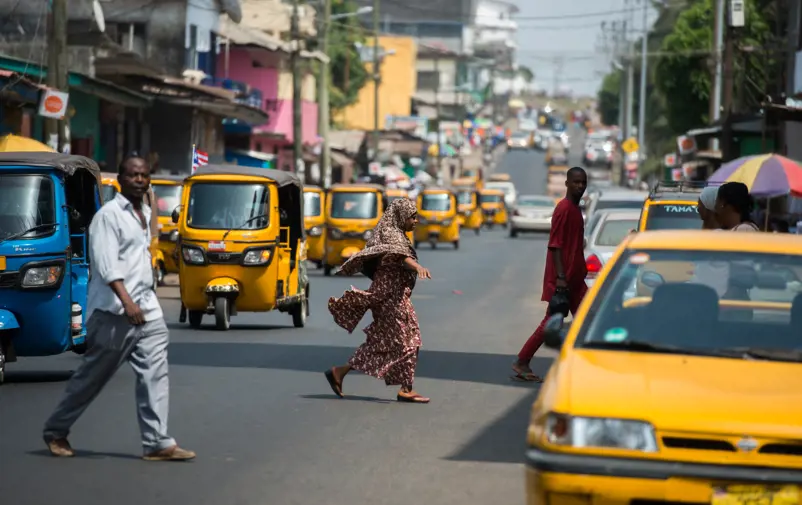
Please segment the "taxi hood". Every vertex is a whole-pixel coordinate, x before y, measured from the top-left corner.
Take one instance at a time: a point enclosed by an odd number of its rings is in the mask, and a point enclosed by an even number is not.
[[[557,383],[567,387],[566,405],[570,414],[583,416],[640,419],[653,423],[658,431],[677,431],[770,437],[795,439],[799,437],[799,428],[802,417],[802,389],[795,386],[802,381],[802,363],[794,363],[616,351],[574,349],[559,368]]]

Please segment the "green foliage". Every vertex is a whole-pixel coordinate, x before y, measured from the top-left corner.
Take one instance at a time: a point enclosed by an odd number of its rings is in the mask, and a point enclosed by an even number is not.
[[[527,84],[531,83],[534,79],[534,74],[529,67],[523,65],[519,65],[517,70],[517,74],[524,79]]]
[[[608,125],[617,124],[619,115],[619,108],[621,79],[623,78],[622,72],[618,71],[613,71],[605,76],[597,96],[598,104],[598,109],[603,123]]]
[[[338,19],[331,22],[329,33],[328,55],[331,60],[330,68],[331,72],[331,79],[329,89],[329,98],[332,117],[338,111],[356,102],[360,91],[369,80],[370,75],[364,64],[360,60],[359,52],[356,48],[356,43],[365,43],[364,31],[357,16]],[[332,13],[336,15],[348,13],[356,11],[359,6],[351,0],[332,0]]]

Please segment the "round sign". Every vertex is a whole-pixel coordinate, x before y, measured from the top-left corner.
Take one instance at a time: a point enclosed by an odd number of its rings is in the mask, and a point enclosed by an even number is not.
[[[64,104],[60,97],[52,95],[45,99],[44,106],[46,111],[54,114],[59,112],[63,109]]]

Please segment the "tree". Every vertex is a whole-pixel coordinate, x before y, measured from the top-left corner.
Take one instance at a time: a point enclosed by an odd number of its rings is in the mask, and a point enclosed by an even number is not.
[[[356,102],[360,91],[369,80],[369,73],[361,59],[356,45],[365,42],[364,31],[357,16],[352,16],[332,21],[330,25],[328,53],[330,60],[330,73],[329,100],[333,118],[336,112]],[[332,14],[343,14],[355,12],[359,7],[353,0],[332,0]]]
[[[616,124],[618,121],[620,107],[619,106],[620,89],[622,76],[622,72],[618,71],[613,71],[605,76],[597,96],[598,106],[598,111],[601,116],[602,123],[608,125]]]
[[[522,65],[518,65],[517,75],[522,77],[527,84],[531,84],[533,82],[535,75],[529,67]]]

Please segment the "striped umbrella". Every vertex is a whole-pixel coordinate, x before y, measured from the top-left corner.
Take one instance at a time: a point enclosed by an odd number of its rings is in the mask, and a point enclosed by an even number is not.
[[[709,182],[721,184],[729,182],[740,182],[746,184],[753,195],[765,197],[775,197],[791,193],[797,196],[802,196],[802,166],[790,159],[776,154],[766,154],[739,158],[723,165],[709,178]]]

